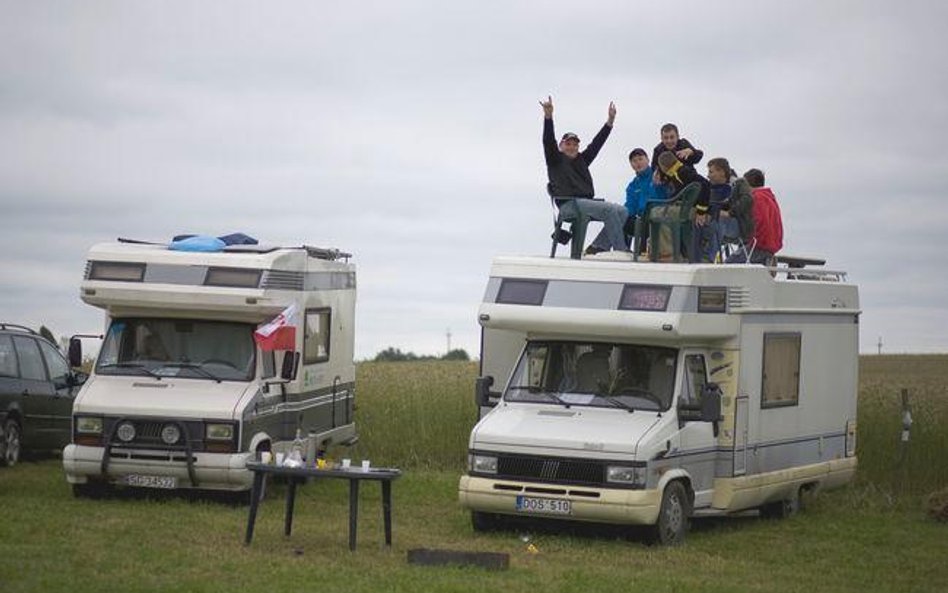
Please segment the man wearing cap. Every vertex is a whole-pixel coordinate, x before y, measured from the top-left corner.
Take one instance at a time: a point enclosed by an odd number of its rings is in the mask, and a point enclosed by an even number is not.
[[[576,134],[569,132],[563,135],[558,145],[555,139],[552,97],[540,102],[544,112],[543,145],[549,183],[549,190],[558,208],[562,210],[574,208],[593,219],[603,222],[604,228],[588,248],[586,253],[595,253],[612,249],[619,251],[628,251],[623,228],[628,215],[625,206],[594,199],[595,192],[589,166],[596,157],[611,132],[616,112],[614,104],[610,101],[607,121],[584,151],[579,150],[580,140]]]
[[[625,205],[629,218],[626,224],[626,235],[634,235],[634,227],[636,219],[644,216],[648,203],[665,200],[665,187],[653,184],[653,171],[646,152],[643,148],[635,148],[629,154],[629,161],[635,175],[626,188],[626,196]],[[644,249],[646,239],[648,235],[648,225],[642,225],[642,236],[640,242]]]

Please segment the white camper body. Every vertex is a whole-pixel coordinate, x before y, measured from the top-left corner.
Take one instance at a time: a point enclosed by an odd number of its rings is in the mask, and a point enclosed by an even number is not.
[[[102,484],[120,484],[145,487],[244,490],[251,486],[252,477],[244,463],[261,450],[288,451],[299,429],[310,455],[333,444],[349,444],[356,439],[353,411],[355,370],[353,360],[355,269],[345,254],[326,249],[239,246],[212,253],[178,252],[156,245],[112,243],[92,247],[81,287],[82,301],[105,310],[105,337],[92,372],[75,401],[73,412],[73,438],[62,454],[66,477],[79,493]],[[253,341],[256,326],[272,319],[293,304],[299,313],[294,350],[263,352]]]
[[[459,480],[460,503],[473,511],[475,527],[484,527],[499,515],[537,516],[596,522],[655,525],[666,530],[685,529],[688,515],[725,514],[752,508],[779,510],[796,501],[802,489],[837,486],[854,475],[859,306],[857,288],[842,273],[816,269],[768,269],[761,266],[639,263],[601,256],[582,260],[517,257],[495,258],[479,318],[482,330],[480,396],[482,417],[469,436],[469,472]]]

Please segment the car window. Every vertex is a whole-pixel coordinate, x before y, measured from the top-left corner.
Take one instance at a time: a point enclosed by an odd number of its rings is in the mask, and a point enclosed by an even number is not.
[[[57,385],[65,385],[67,377],[69,373],[69,366],[59,351],[46,341],[40,341],[39,343],[44,356],[51,380]]]
[[[12,341],[10,337],[6,335],[0,335],[0,377],[18,377],[16,354],[15,354]]]
[[[36,340],[32,338],[19,336],[14,336],[13,339],[19,361],[20,375],[22,379],[45,381],[47,380],[45,369]]]

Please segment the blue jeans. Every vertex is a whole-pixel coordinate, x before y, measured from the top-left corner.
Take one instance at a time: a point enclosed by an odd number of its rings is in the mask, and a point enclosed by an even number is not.
[[[601,221],[604,226],[602,230],[593,241],[591,245],[602,250],[628,251],[628,247],[625,239],[624,226],[628,213],[624,205],[608,202],[602,200],[585,198],[558,198],[570,200],[560,205],[560,211],[567,215],[575,214],[576,210],[594,220]]]

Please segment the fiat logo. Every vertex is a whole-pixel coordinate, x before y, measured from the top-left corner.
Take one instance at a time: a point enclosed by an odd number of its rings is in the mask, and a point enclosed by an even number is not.
[[[119,439],[124,442],[128,442],[132,441],[136,437],[136,433],[134,425],[130,422],[124,422],[119,425],[116,433]]]

